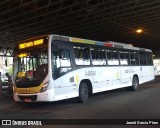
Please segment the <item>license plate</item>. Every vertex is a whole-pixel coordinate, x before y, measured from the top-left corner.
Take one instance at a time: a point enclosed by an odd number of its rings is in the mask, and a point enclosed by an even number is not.
[[[31,102],[31,99],[24,99],[24,102]]]

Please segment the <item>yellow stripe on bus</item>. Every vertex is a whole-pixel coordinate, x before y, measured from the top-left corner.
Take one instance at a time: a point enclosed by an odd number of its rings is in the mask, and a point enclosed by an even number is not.
[[[76,76],[76,83],[80,82],[79,81],[79,78],[77,74]]]
[[[71,38],[71,42],[83,43],[88,44],[96,44],[96,42],[95,41],[83,39],[71,37],[70,40]]]

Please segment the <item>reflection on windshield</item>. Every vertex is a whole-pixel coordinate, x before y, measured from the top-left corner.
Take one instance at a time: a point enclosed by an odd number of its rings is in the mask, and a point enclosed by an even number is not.
[[[26,52],[16,53],[18,54],[14,56],[14,76],[15,82],[17,82],[32,81],[37,80],[44,79],[48,72],[48,57],[47,48],[38,48],[40,49],[36,49],[30,50]]]

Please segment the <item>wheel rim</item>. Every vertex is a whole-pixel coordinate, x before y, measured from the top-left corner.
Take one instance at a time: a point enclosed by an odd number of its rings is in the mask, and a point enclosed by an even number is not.
[[[133,86],[136,88],[137,88],[138,84],[136,77],[133,82]]]
[[[83,87],[81,91],[81,94],[83,98],[87,98],[88,96],[88,89],[85,87]]]

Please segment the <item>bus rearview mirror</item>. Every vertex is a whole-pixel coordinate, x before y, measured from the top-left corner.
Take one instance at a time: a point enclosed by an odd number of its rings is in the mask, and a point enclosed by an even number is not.
[[[8,66],[7,59],[5,61],[5,66],[7,67]]]

